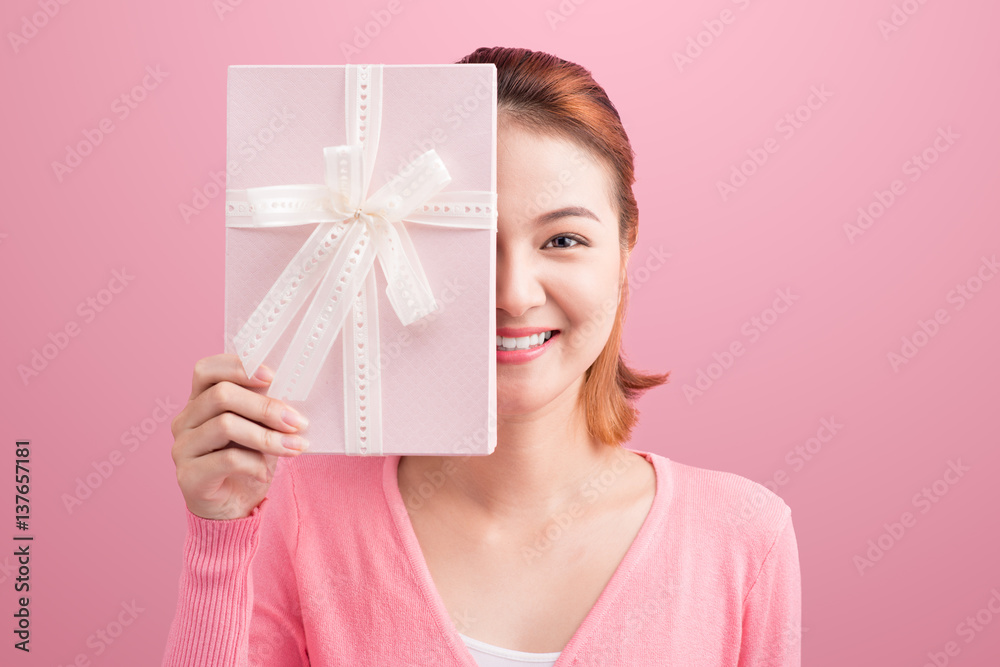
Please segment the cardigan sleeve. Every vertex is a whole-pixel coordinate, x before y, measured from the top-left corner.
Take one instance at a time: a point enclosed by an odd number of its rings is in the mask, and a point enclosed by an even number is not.
[[[738,667],[801,667],[801,584],[799,558],[796,538],[790,512],[785,517],[763,562],[757,578],[748,593],[743,606],[742,634]]]
[[[280,459],[277,472],[267,495],[247,517],[233,520],[213,520],[200,517],[186,509],[187,529],[176,613],[168,636],[162,667],[245,667],[263,665],[278,667],[303,667],[309,665],[302,616],[293,564],[298,535],[298,511],[291,472],[283,467],[284,459]]]

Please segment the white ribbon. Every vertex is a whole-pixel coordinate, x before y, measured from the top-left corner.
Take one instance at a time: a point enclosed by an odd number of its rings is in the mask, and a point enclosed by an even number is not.
[[[381,123],[382,65],[346,65],[346,92],[347,145],[322,148],[327,175],[325,185],[279,185],[227,191],[226,227],[266,227],[318,224],[233,340],[248,379],[254,374],[319,282],[318,289],[275,374],[267,395],[290,400],[305,401],[339,332],[343,331],[345,453],[356,455],[382,455],[382,439],[378,312],[374,264],[377,259],[387,280],[386,294],[400,321],[406,326],[433,312],[438,306],[403,221],[457,228],[496,230],[496,193],[487,190],[438,194],[452,179],[435,150],[429,150],[401,168],[393,178],[372,195],[367,194],[377,151]]]

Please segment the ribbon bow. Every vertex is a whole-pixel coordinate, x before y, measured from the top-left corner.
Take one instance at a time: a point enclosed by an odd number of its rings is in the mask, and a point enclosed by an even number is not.
[[[347,145],[323,147],[326,176],[324,185],[279,185],[251,188],[244,191],[227,190],[227,227],[271,227],[319,223],[233,340],[248,379],[257,370],[319,282],[318,289],[275,374],[267,395],[290,400],[305,401],[339,332],[343,332],[344,371],[345,451],[350,455],[382,455],[378,311],[374,264],[377,259],[387,280],[386,295],[403,325],[408,325],[438,309],[436,301],[403,221],[459,228],[496,230],[496,194],[487,190],[437,194],[452,180],[446,167],[433,148],[400,168],[398,173],[372,195],[367,194],[376,155],[381,123],[382,65],[346,65]]]

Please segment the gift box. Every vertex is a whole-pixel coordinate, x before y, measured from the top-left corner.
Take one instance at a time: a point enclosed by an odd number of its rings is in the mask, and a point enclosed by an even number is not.
[[[249,378],[263,362],[276,372],[273,382],[258,392],[279,398],[308,416],[309,453],[361,455],[488,455],[496,442],[495,263],[496,215],[496,70],[493,64],[429,65],[369,65],[329,66],[233,66],[228,69],[225,306],[225,350],[238,356]]]

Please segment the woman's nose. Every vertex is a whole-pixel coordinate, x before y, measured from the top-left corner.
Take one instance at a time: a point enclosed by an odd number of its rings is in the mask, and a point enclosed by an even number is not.
[[[512,318],[519,317],[532,308],[545,304],[545,292],[537,270],[530,259],[521,254],[502,251],[498,246],[496,270],[496,309],[505,311]]]

